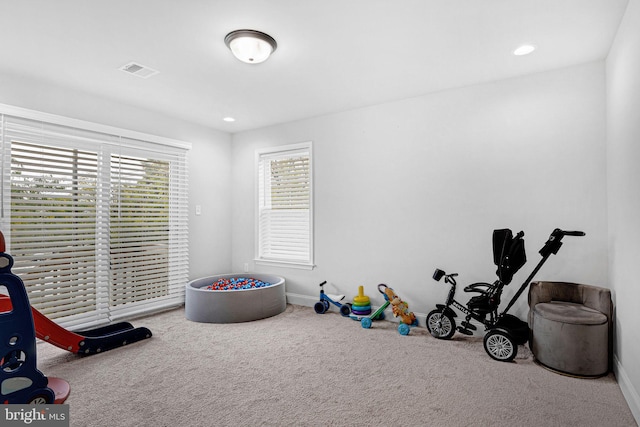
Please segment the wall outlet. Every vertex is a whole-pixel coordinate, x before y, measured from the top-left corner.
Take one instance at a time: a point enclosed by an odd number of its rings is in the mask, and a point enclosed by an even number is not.
[[[201,205],[196,205],[195,208],[195,214],[197,215],[201,215]]]
[[[244,263],[244,271],[245,273],[249,272],[249,267],[248,263]]]

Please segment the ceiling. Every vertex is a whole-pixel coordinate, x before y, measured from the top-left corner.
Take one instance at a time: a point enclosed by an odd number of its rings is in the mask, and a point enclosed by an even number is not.
[[[628,0],[187,0],[115,0],[103,1],[71,0],[0,0],[0,38],[2,45],[0,72],[80,91],[232,133],[417,96],[436,91],[569,66],[606,58]],[[272,57],[262,64],[245,64],[234,58],[222,40],[229,31],[246,28],[266,32],[276,39],[279,47]],[[121,66],[133,61],[160,72],[146,80],[119,70]],[[516,57],[511,52],[522,43],[533,43],[539,48],[529,56]],[[221,119],[230,115],[237,120],[228,124]]]

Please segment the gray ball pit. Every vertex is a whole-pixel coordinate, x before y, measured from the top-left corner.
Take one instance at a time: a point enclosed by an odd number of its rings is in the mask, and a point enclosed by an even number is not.
[[[236,323],[257,320],[273,316],[281,313],[286,310],[285,279],[275,275],[261,274],[238,273],[236,274],[226,274],[201,278],[191,281],[186,285],[185,304],[185,312],[187,320],[206,323]],[[243,277],[252,278],[273,284],[267,287],[248,289],[211,291],[205,288],[219,279],[227,279],[235,277]]]

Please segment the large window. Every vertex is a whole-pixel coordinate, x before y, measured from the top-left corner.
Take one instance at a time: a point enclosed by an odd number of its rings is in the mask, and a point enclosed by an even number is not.
[[[311,142],[259,150],[257,154],[258,181],[256,262],[260,263],[288,265],[293,267],[313,268],[312,154]]]
[[[0,228],[7,239],[8,251],[16,261],[12,270],[25,283],[31,304],[47,316],[68,327],[86,327],[122,317],[180,304],[184,301],[184,287],[188,274],[186,167],[186,144],[160,144],[117,134],[3,114],[1,120],[2,191]]]

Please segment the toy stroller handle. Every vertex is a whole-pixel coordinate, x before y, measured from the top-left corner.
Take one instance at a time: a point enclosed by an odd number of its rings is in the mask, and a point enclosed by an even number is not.
[[[585,236],[586,234],[585,232],[581,231],[567,231],[561,230],[562,232],[562,234],[569,236]]]
[[[535,275],[545,262],[546,262],[547,258],[553,254],[557,254],[563,243],[561,241],[565,235],[572,236],[584,236],[587,234],[582,231],[565,231],[558,228],[554,229],[549,238],[539,252],[542,258],[538,264],[523,283],[510,302],[500,316],[504,315],[510,309],[521,294],[529,284]]]
[[[318,285],[321,287],[327,283],[326,279],[325,281],[322,282]]]

